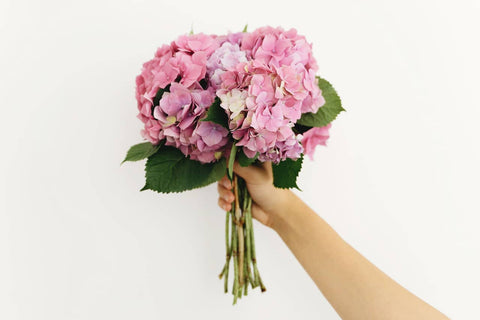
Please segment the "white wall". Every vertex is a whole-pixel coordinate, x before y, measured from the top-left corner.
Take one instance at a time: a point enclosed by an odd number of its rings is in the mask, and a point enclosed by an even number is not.
[[[479,77],[479,1],[257,1],[102,1],[0,1],[0,143],[0,319],[193,319],[339,319],[276,233],[255,223],[260,268],[269,291],[262,295],[256,291],[232,308],[230,295],[222,294],[222,282],[217,278],[224,261],[224,215],[216,205],[216,190],[214,186],[178,195],[162,195],[138,191],[144,181],[142,163],[119,165],[128,146],[141,141],[134,97],[134,79],[144,61],[151,57],[156,47],[191,29],[212,34],[241,29],[247,22],[251,29],[267,24],[298,28],[313,43],[321,74],[336,86],[348,110],[334,125],[329,147],[317,150],[315,162],[306,162],[300,180],[301,196],[351,244],[394,279],[454,319],[480,318],[478,310],[480,224]]]

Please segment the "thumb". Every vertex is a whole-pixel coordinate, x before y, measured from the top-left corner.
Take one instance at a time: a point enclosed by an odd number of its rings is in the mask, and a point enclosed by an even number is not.
[[[246,167],[242,167],[237,161],[235,161],[233,169],[236,174],[244,179],[247,183],[252,184],[261,184],[268,180],[268,172],[264,166],[251,165]]]

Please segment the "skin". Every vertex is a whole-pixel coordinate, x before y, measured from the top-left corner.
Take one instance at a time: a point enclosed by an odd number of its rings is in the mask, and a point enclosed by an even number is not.
[[[254,166],[242,167],[236,162],[233,170],[246,181],[248,190],[253,200],[252,213],[253,217],[266,226],[274,230],[286,244],[326,298],[342,319],[410,319],[448,319],[446,316],[398,284],[375,266],[342,239],[329,225],[290,190],[278,189],[273,186],[273,177],[271,163],[266,162],[260,167]],[[231,182],[225,177],[218,182],[219,199],[218,204],[225,211],[231,210],[231,203],[234,199]]]

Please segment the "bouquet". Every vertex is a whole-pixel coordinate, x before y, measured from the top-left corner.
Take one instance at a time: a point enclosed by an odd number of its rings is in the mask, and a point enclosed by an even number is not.
[[[146,184],[141,190],[151,190],[162,193],[181,192],[205,186],[217,181],[227,174],[232,181],[235,198],[231,211],[226,213],[225,233],[226,259],[219,278],[224,278],[224,292],[228,293],[230,265],[233,258],[233,303],[248,293],[248,287],[266,290],[258,271],[251,211],[252,199],[247,190],[245,181],[233,172],[233,165],[236,160],[242,166],[256,165],[266,161],[272,162],[275,186],[279,188],[298,188],[296,180],[301,168],[304,154],[312,157],[316,145],[326,145],[331,123],[343,109],[338,95],[330,83],[316,75],[318,67],[312,52],[312,45],[294,29],[263,27],[250,32],[246,31],[224,35],[189,34],[180,36],[175,41],[156,50],[154,58],[144,63],[141,73],[136,79],[136,98],[139,112],[138,117],[145,125],[141,133],[146,142],[131,146],[124,161],[135,161],[146,159]]]

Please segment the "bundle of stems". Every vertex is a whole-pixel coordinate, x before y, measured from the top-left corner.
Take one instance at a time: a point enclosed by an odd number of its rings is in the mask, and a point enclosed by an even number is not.
[[[235,305],[238,299],[248,294],[248,285],[250,284],[252,289],[259,286],[262,292],[266,291],[258,270],[256,256],[254,235],[251,210],[252,208],[252,199],[249,194],[244,180],[235,174],[233,174],[233,188],[235,199],[232,205],[232,209],[226,213],[225,233],[226,253],[226,261],[222,271],[219,276],[220,279],[224,278],[224,292],[228,294],[228,280],[230,265],[230,261],[233,256],[233,265],[234,273],[232,293],[233,295],[233,304]]]

